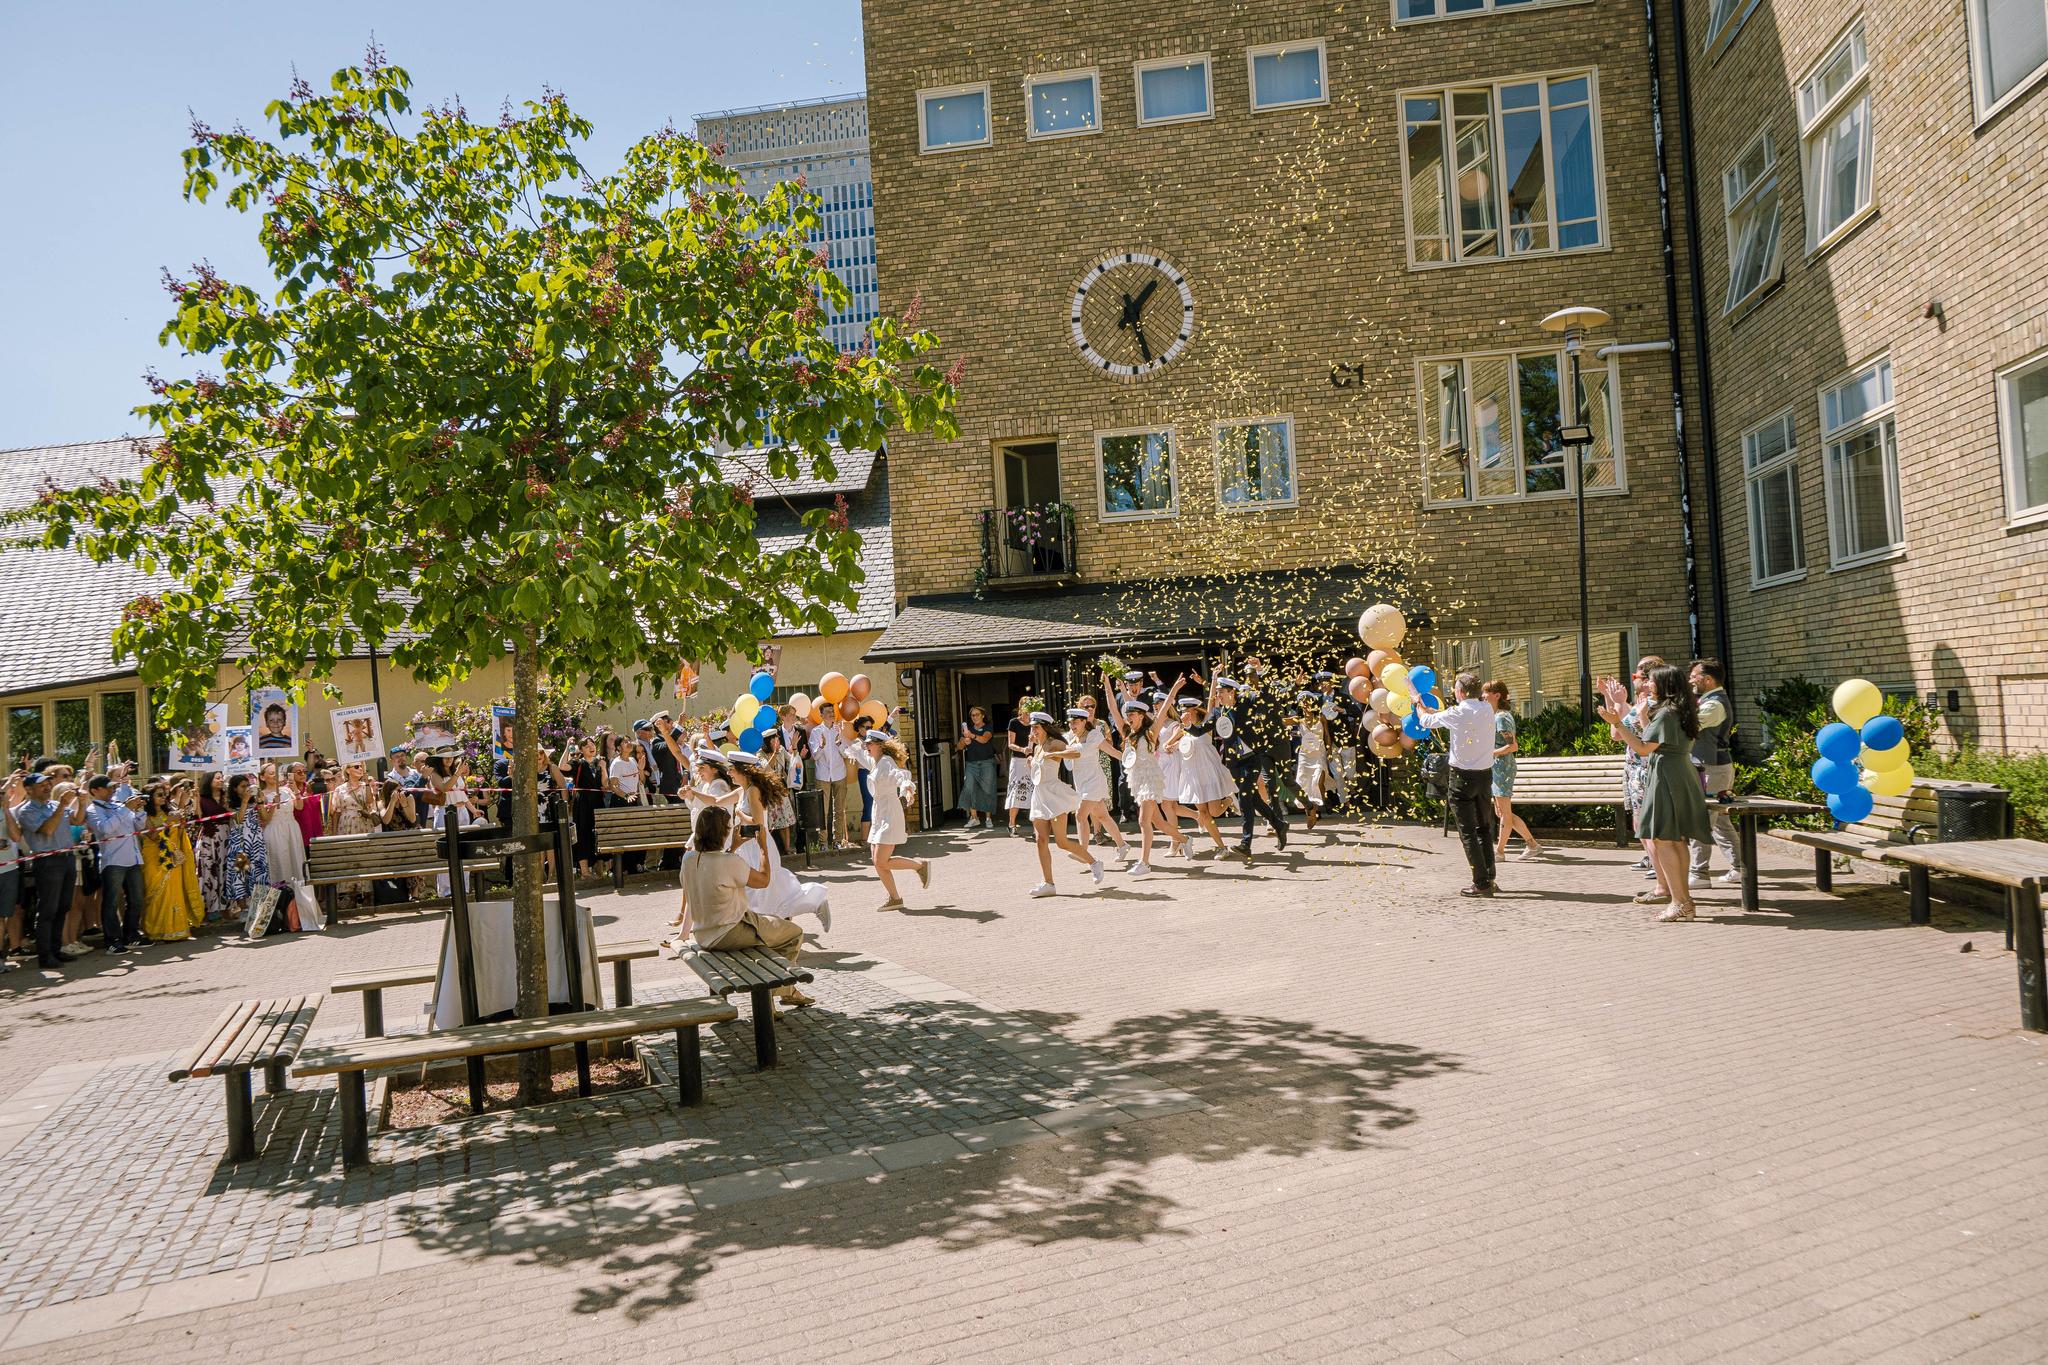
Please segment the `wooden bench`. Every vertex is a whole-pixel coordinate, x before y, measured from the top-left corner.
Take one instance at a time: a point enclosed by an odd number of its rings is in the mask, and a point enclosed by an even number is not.
[[[1514,805],[1609,806],[1615,808],[1615,846],[1627,847],[1633,834],[1632,814],[1627,807],[1623,784],[1624,754],[1518,757],[1513,797]]]
[[[621,890],[625,885],[625,853],[688,848],[691,835],[691,814],[688,805],[657,804],[648,806],[623,806],[597,809],[594,813],[594,832],[596,853],[611,856],[613,885]]]
[[[814,981],[813,973],[763,949],[714,950],[695,948],[682,953],[682,958],[718,998],[724,999],[736,992],[745,992],[750,996],[758,1069],[773,1068],[777,1060],[772,992],[781,987]]]
[[[320,888],[330,922],[339,922],[338,888],[341,884],[446,874],[447,862],[437,848],[442,832],[428,827],[424,829],[315,837],[307,842],[307,883]],[[498,861],[474,859],[464,861],[465,870],[473,874],[498,867]]]
[[[1933,840],[1938,827],[1937,781],[1921,780],[1900,797],[1875,797],[1872,813],[1860,821],[1828,830],[1773,828],[1767,831],[1771,837],[1813,849],[1816,889],[1832,893],[1834,856],[1883,863],[1886,849]],[[1912,913],[1915,922],[1925,922],[1924,881],[1916,890]]]
[[[315,994],[272,999],[243,1001],[224,1010],[200,1044],[190,1051],[168,1074],[171,1082],[221,1075],[226,1086],[228,1135],[227,1160],[239,1162],[256,1155],[250,1072],[261,1067],[265,1073],[265,1094],[278,1094],[286,1090],[286,1069],[296,1057],[325,997]]]
[[[291,1066],[295,1076],[336,1074],[340,1091],[344,1168],[357,1168],[369,1163],[366,1075],[372,1069],[409,1066],[545,1049],[564,1044],[587,1044],[667,1031],[676,1033],[680,1098],[685,1107],[699,1105],[703,1098],[700,1026],[736,1020],[738,1011],[728,1003],[702,998],[582,1012],[539,1019],[515,1019],[429,1033],[392,1035],[305,1049]],[[587,1075],[579,1081],[579,1094],[589,1095]]]
[[[362,997],[363,1033],[369,1037],[383,1037],[385,1030],[382,996],[384,990],[432,983],[439,970],[433,963],[405,967],[344,973],[330,981],[330,994],[360,993]],[[631,965],[633,961],[657,957],[659,952],[657,945],[646,939],[599,945],[598,962],[613,965],[615,1005],[626,1006],[632,1003]]]

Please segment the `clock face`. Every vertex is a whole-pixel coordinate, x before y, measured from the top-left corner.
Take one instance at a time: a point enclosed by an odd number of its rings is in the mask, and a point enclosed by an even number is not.
[[[1079,282],[1070,306],[1071,334],[1084,362],[1115,378],[1134,379],[1159,369],[1178,357],[1191,339],[1194,322],[1194,296],[1184,276],[1169,261],[1148,251],[1117,252],[1100,259]]]

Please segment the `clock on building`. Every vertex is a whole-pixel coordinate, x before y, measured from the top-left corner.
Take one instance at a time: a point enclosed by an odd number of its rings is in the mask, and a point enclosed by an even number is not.
[[[1186,279],[1173,264],[1153,252],[1130,251],[1108,254],[1093,265],[1074,291],[1070,311],[1071,334],[1086,364],[1113,377],[1132,379],[1151,373],[1176,359],[1190,342],[1194,323],[1194,297]]]

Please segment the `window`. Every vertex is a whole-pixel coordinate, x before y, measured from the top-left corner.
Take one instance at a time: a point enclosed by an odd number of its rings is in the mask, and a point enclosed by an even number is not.
[[[1711,53],[1716,47],[1730,41],[1756,7],[1758,0],[1711,0],[1702,51]]]
[[[1483,680],[1496,679],[1508,684],[1512,709],[1527,717],[1555,704],[1577,704],[1580,678],[1578,629],[1574,627],[1518,635],[1444,640],[1439,651],[1446,678],[1456,672],[1472,671]],[[1639,654],[1634,626],[1607,626],[1588,631],[1593,676],[1626,676]]]
[[[134,763],[141,757],[138,740],[136,692],[130,691],[100,694],[99,700],[102,742],[115,746],[124,761]]]
[[[57,700],[54,704],[55,743],[51,752],[63,763],[76,767],[83,766],[92,746],[91,729],[91,708],[89,699],[80,697]]]
[[[2048,0],[1967,0],[1974,91],[1979,120],[1987,118],[2048,71]]]
[[[45,754],[44,709],[41,704],[10,706],[7,711],[7,739],[10,762],[17,763],[23,759],[33,760]]]
[[[1426,360],[1423,365],[1426,498],[1431,503],[1490,501],[1570,493],[1569,455],[1559,436],[1566,422],[1559,377],[1568,371],[1568,360],[1557,350]],[[1613,399],[1614,361],[1583,367],[1576,407],[1595,436],[1581,457],[1587,493],[1617,491],[1623,486],[1619,415]]]
[[[1225,508],[1261,508],[1290,507],[1297,504],[1291,417],[1220,423],[1216,430],[1219,464],[1219,500]]]
[[[1894,428],[1892,370],[1888,359],[1880,360],[1820,395],[1821,421],[1832,568],[1843,568],[1884,556],[1903,547]]]
[[[1028,138],[1038,140],[1100,132],[1097,72],[1088,70],[1029,77],[1025,82],[1029,121]]]
[[[1788,411],[1743,436],[1743,453],[1747,491],[1753,588],[1803,577],[1805,570],[1799,496],[1799,474],[1793,414]]]
[[[985,146],[991,142],[988,114],[989,85],[982,83],[977,85],[920,91],[918,97],[921,150],[927,152]]]
[[[1105,521],[1176,515],[1173,434],[1167,428],[1097,433],[1097,446],[1102,515]]]
[[[1860,18],[1799,87],[1799,108],[1804,155],[1809,251],[1816,251],[1841,235],[1872,202],[1872,141],[1868,65],[1863,26]]]
[[[1213,116],[1213,97],[1210,59],[1207,55],[1169,58],[1137,63],[1135,67],[1139,125],[1146,126],[1207,119]]]
[[[1395,0],[1394,11],[1396,24],[1458,17],[1475,14],[1537,8],[1572,2],[1574,0]]]
[[[2015,521],[2048,517],[2048,353],[2043,353],[1998,375],[2000,440],[2004,455],[2009,514]]]
[[[1307,106],[1326,103],[1328,98],[1324,78],[1324,42],[1318,38],[1305,43],[1269,45],[1250,49],[1247,54],[1250,71],[1251,103],[1255,111]]]
[[[1769,130],[1764,130],[1723,177],[1729,276],[1724,311],[1731,311],[1780,277],[1780,211],[1774,143]]]
[[[1410,263],[1417,266],[1594,248],[1603,244],[1595,83],[1591,72],[1556,77],[1521,79],[1481,87],[1409,92],[1400,97]]]

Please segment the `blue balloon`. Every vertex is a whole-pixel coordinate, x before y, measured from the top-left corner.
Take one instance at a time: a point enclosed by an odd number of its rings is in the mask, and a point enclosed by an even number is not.
[[[1418,704],[1427,706],[1433,710],[1443,710],[1443,704],[1441,698],[1431,691],[1427,693],[1418,693]]]
[[[1419,741],[1427,737],[1428,731],[1422,724],[1418,714],[1412,711],[1402,722],[1402,732],[1412,738]]]
[[[741,734],[737,742],[739,749],[750,754],[757,754],[763,746],[764,742],[760,731],[751,729]]]
[[[1820,729],[1816,734],[1816,741],[1819,752],[1823,758],[1841,764],[1849,764],[1855,762],[1863,742],[1855,728],[1840,722],[1831,722]]]
[[[1411,694],[1420,697],[1430,694],[1438,677],[1434,669],[1426,665],[1422,665],[1409,670],[1408,677]]]
[[[763,671],[754,674],[749,685],[749,692],[755,699],[765,703],[771,698],[775,685],[773,674]]]
[[[1884,751],[1892,749],[1905,740],[1903,725],[1897,717],[1881,714],[1863,725],[1860,737],[1861,744],[1875,751]]]
[[[1816,761],[1811,767],[1811,776],[1814,786],[1820,791],[1831,795],[1846,794],[1860,789],[1860,775],[1855,765],[1842,763],[1824,758]]]
[[[751,728],[764,734],[776,728],[778,721],[777,711],[773,706],[764,704],[756,714]]]
[[[1844,824],[1853,824],[1869,816],[1874,807],[1874,796],[1860,785],[1852,791],[1830,795],[1827,802],[1828,808],[1836,820]]]

